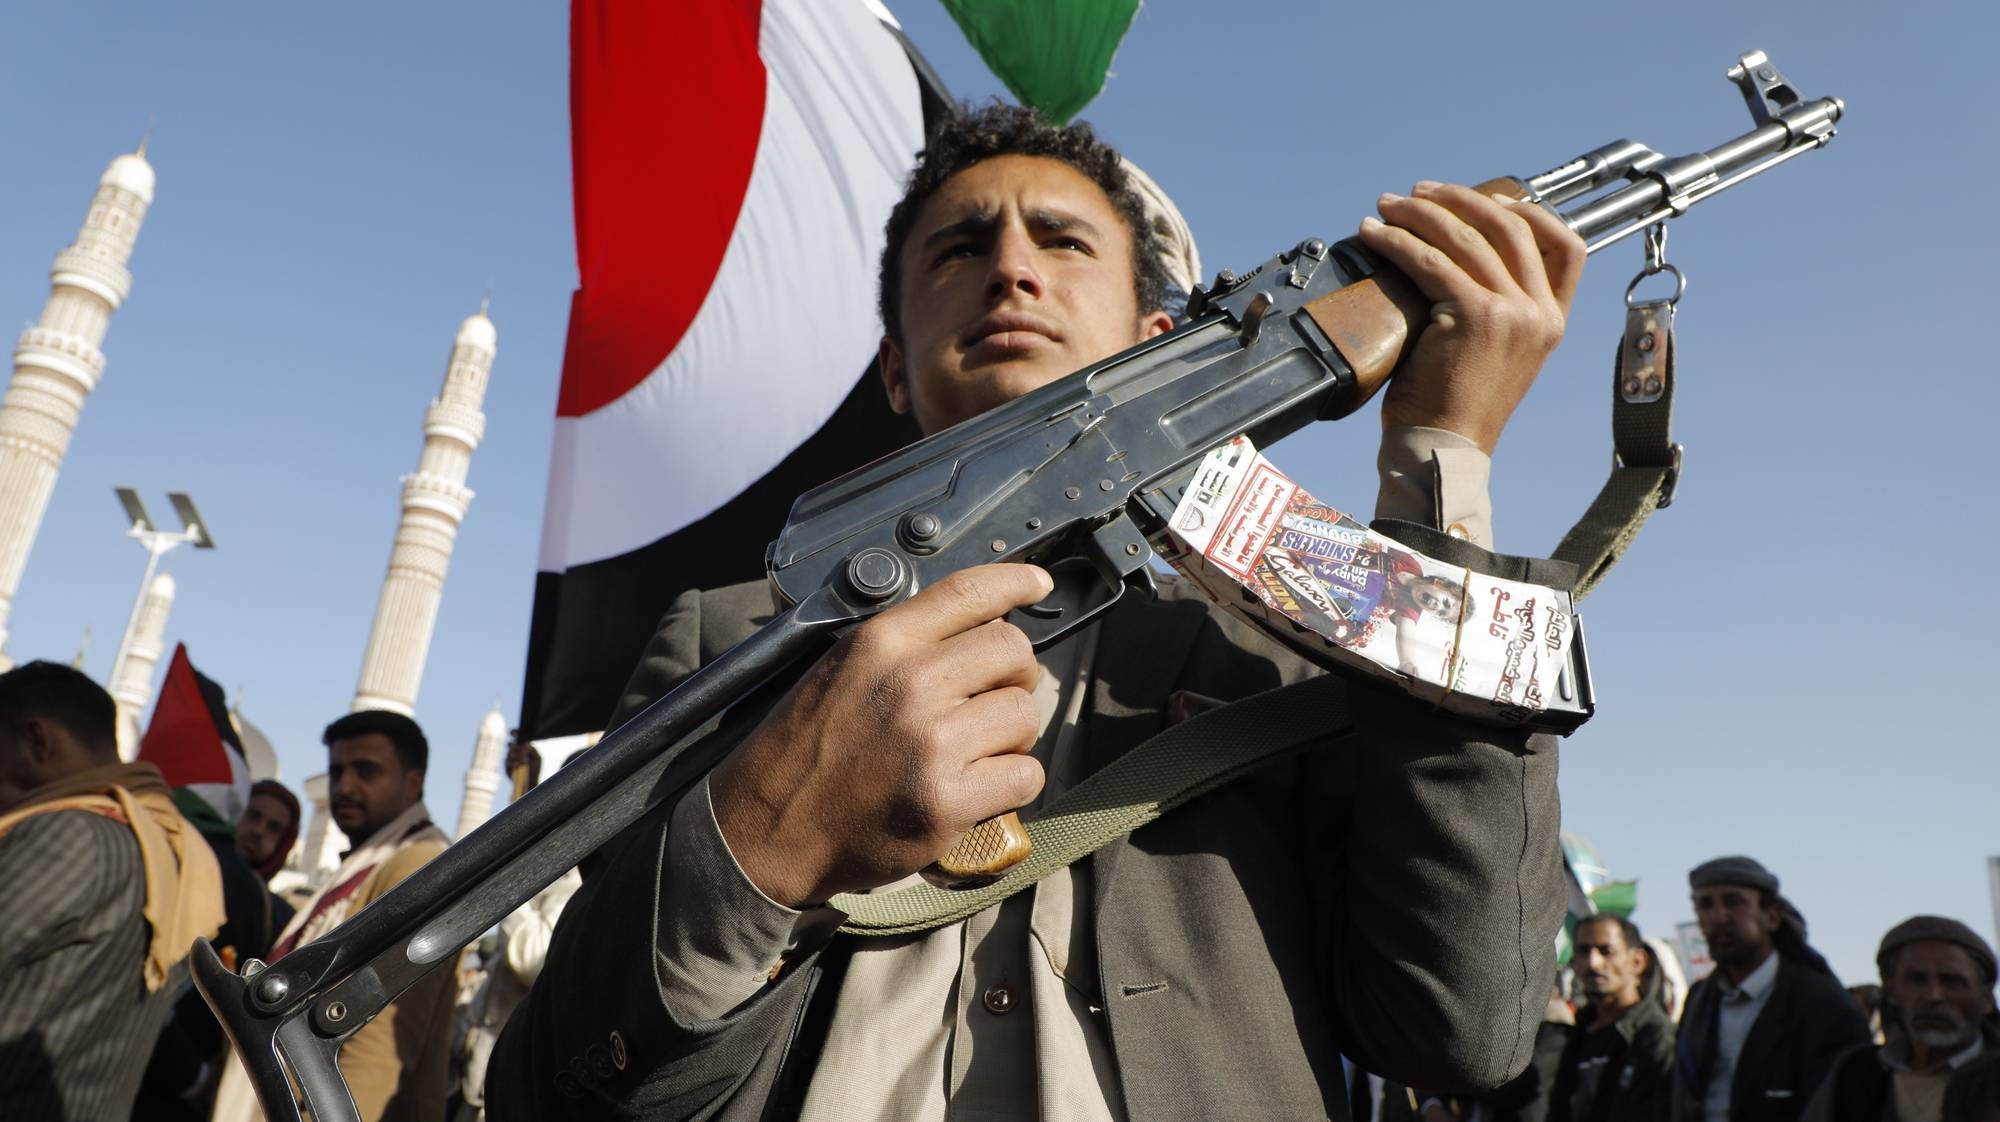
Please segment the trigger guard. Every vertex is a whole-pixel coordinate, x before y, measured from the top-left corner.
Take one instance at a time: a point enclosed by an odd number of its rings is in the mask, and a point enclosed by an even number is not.
[[[1040,602],[1009,612],[1007,619],[1025,633],[1038,652],[1066,637],[1095,619],[1121,599],[1128,587],[1126,583],[1109,584],[1089,559],[1073,555],[1046,565],[1054,584],[1053,591]]]

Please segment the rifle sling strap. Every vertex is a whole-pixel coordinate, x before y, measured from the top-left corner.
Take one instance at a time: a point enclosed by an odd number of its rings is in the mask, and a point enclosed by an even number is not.
[[[1630,305],[1614,368],[1612,418],[1614,453],[1612,474],[1581,518],[1558,545],[1552,557],[1577,565],[1578,579],[1572,597],[1580,602],[1604,577],[1631,544],[1650,515],[1672,501],[1681,470],[1682,447],[1673,441],[1671,430],[1676,342],[1673,331],[1673,302],[1649,301]]]
[[[1265,763],[1321,740],[1344,741],[1353,731],[1345,716],[1345,682],[1323,676],[1271,690],[1201,714],[1144,741],[1064,794],[1027,825],[1032,854],[990,885],[966,890],[941,889],[926,882],[891,892],[841,895],[828,902],[847,915],[842,934],[881,936],[911,934],[956,922],[1003,901],[1170,810]],[[1674,346],[1670,302],[1633,304],[1614,368],[1614,470],[1602,490],[1555,550],[1555,559],[1577,565],[1579,578],[1572,595],[1580,601],[1616,563],[1653,511],[1670,504],[1679,476],[1681,449],[1671,440]]]

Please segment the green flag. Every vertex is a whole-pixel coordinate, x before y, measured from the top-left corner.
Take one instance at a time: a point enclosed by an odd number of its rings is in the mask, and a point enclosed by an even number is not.
[[[942,0],[945,7],[990,68],[1023,105],[1031,106],[1056,123],[1067,123],[1102,90],[1110,62],[1134,18],[1140,0]]]
[[[1589,893],[1598,913],[1607,913],[1628,919],[1637,906],[1637,880],[1609,882],[1596,887]]]

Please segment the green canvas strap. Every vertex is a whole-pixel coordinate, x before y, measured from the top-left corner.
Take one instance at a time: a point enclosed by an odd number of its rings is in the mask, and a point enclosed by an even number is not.
[[[840,932],[856,935],[898,935],[919,932],[961,920],[998,903],[1176,807],[1276,757],[1300,749],[1309,742],[1342,734],[1346,683],[1334,676],[1321,676],[1265,692],[1201,714],[1155,735],[1079,783],[1025,825],[1033,845],[1030,856],[991,885],[969,890],[942,889],[925,883],[887,893],[839,895],[828,903],[849,916]]]
[[[1682,447],[1672,440],[1671,424],[1676,346],[1673,331],[1674,299],[1628,303],[1626,328],[1614,366],[1613,395],[1614,456],[1612,474],[1579,521],[1564,537],[1551,556],[1576,565],[1580,576],[1572,597],[1579,602],[1599,583],[1629,547],[1650,515],[1671,503],[1681,470]]]

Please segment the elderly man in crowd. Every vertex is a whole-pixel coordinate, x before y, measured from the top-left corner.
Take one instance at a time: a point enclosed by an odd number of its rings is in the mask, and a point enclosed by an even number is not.
[[[1779,879],[1750,857],[1734,856],[1715,859],[1693,869],[1689,876],[1696,916],[1715,963],[1715,971],[1691,989],[1678,1037],[1672,1116],[1675,1122],[1794,1122],[1840,1052],[1870,1039],[1865,1020],[1820,955],[1807,944],[1803,917],[1779,893]]]
[[[1552,1122],[1636,1122],[1666,1118],[1673,1074],[1675,1029],[1663,1002],[1646,990],[1651,956],[1636,925],[1622,917],[1604,914],[1583,919],[1574,929],[1572,963],[1580,990],[1590,1001],[1577,1015],[1577,1029],[1570,1037],[1557,1068],[1549,1116]]]
[[[222,891],[215,858],[196,830],[181,816],[158,769],[150,763],[121,763],[116,750],[114,701],[100,686],[69,666],[37,661],[0,675],[0,900],[0,1054],[0,1112],[10,1118],[74,1119],[118,1117],[127,1110],[164,1015],[169,977],[196,937],[215,937],[223,920]]]
[[[2000,1053],[2000,1025],[1994,1022],[1995,955],[1985,940],[1960,921],[1934,916],[1917,916],[1900,923],[1885,935],[1876,956],[1884,991],[1885,1044],[1855,1048],[1842,1057],[1813,1100],[1805,1118],[1813,1122],[1942,1122],[1946,1090],[1958,1070],[1983,1057]]]

